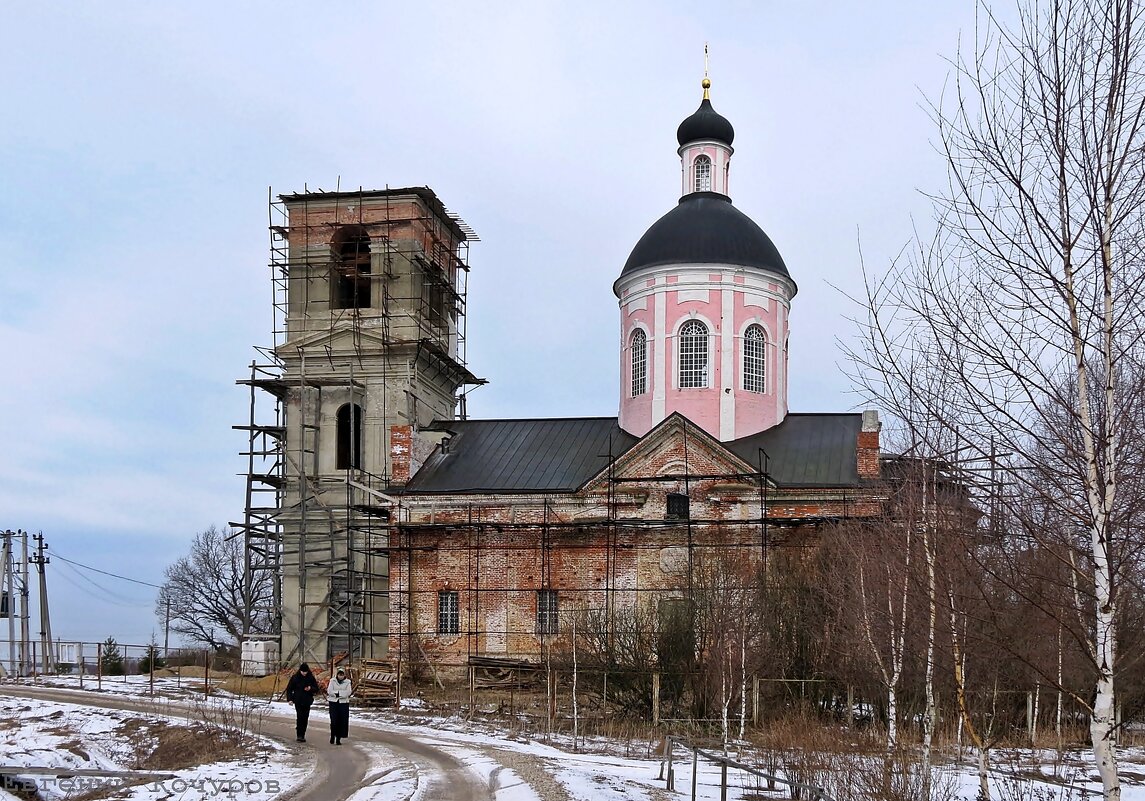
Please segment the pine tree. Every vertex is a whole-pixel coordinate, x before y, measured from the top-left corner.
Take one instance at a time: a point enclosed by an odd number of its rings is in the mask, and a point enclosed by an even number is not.
[[[148,674],[153,670],[159,670],[165,666],[165,661],[160,654],[157,644],[153,640],[147,647],[146,655],[139,661],[138,670],[139,674]]]
[[[109,636],[104,642],[102,651],[101,662],[101,670],[104,675],[111,675],[113,676],[124,675],[125,671],[124,660],[119,646],[115,639]]]

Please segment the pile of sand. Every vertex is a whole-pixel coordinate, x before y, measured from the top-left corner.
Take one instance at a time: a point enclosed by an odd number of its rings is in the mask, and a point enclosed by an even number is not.
[[[177,675],[184,678],[202,678],[207,677],[208,673],[203,667],[197,666],[178,666],[171,669],[170,675]],[[224,680],[237,675],[226,671],[211,669],[208,674],[210,678]],[[160,675],[157,671],[156,675]]]
[[[230,675],[218,686],[222,689],[235,694],[266,698],[278,697],[284,692],[290,677],[290,673],[283,673],[260,677],[255,677]]]

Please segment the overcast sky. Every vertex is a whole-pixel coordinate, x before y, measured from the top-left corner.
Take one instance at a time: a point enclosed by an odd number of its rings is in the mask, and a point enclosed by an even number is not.
[[[143,643],[163,632],[153,613],[154,590],[70,565],[64,559],[154,584],[200,529],[240,519],[243,501],[242,433],[249,399],[235,383],[270,336],[271,290],[267,261],[268,193],[427,185],[476,230],[468,305],[469,367],[490,383],[469,396],[474,418],[615,415],[618,409],[618,309],[611,287],[635,242],[680,196],[675,127],[700,104],[704,41],[711,43],[712,104],[736,126],[730,195],[774,240],[799,288],[791,310],[791,410],[844,411],[863,407],[848,385],[838,341],[853,338],[852,308],[841,292],[859,287],[859,241],[869,266],[886,265],[930,211],[921,191],[940,188],[945,174],[925,100],[939,97],[960,39],[973,36],[973,3],[531,2],[516,3],[8,3],[0,14],[5,32],[0,61],[0,332],[5,389],[0,395],[0,528],[40,530],[57,556],[47,568],[54,635],[62,638]]]

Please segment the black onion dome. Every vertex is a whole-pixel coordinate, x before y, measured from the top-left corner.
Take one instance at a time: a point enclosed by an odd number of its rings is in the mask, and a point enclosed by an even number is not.
[[[634,247],[621,273],[621,278],[645,267],[675,264],[730,264],[766,270],[790,279],[790,275],[778,250],[764,231],[746,215],[734,207],[727,195],[711,192],[695,192],[682,197],[678,205],[652,225]]]
[[[709,99],[705,97],[696,112],[684,120],[680,125],[677,132],[677,138],[680,146],[699,140],[714,140],[722,142],[730,147],[734,138],[734,130],[732,124],[724,117],[715,111]]]

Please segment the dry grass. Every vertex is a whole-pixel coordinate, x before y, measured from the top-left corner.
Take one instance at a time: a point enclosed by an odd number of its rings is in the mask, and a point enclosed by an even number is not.
[[[222,728],[201,723],[194,723],[187,726],[165,726],[152,731],[154,739],[133,768],[154,771],[171,771],[194,767],[204,764],[236,759],[249,755],[253,749],[244,739],[236,738]]]

